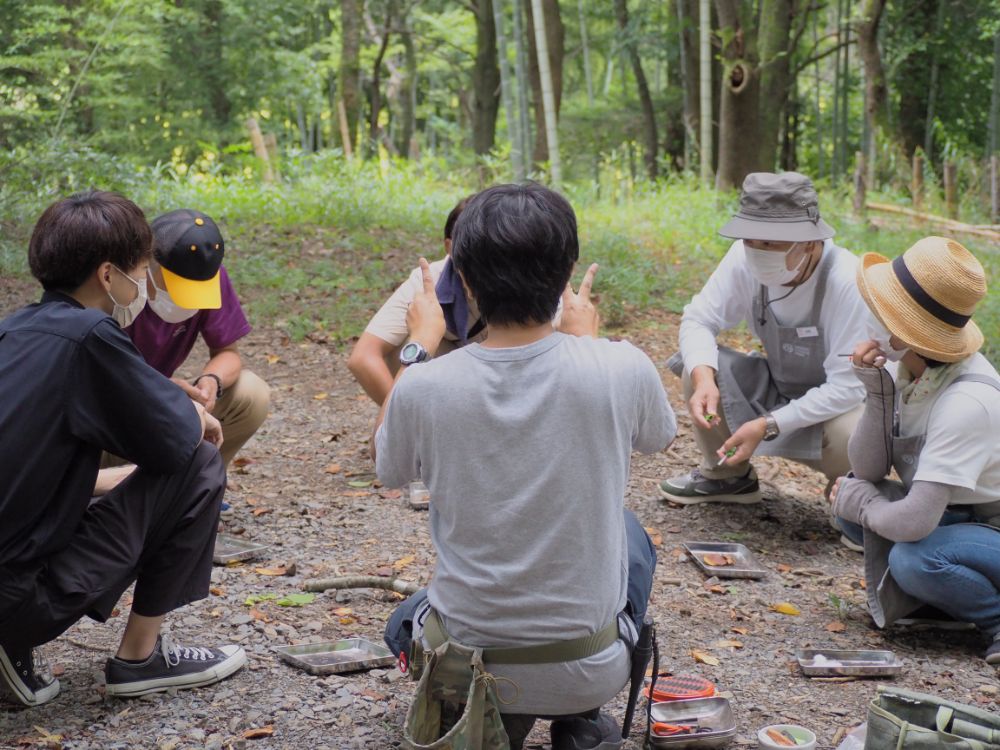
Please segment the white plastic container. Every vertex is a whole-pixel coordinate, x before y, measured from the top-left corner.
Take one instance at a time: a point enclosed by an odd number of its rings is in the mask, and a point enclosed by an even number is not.
[[[814,750],[816,746],[816,735],[811,731],[801,726],[786,724],[770,725],[759,730],[757,734],[760,748],[765,748],[769,750],[785,750],[791,746],[777,744],[767,736],[767,729],[785,731],[798,742],[794,747],[798,750]]]

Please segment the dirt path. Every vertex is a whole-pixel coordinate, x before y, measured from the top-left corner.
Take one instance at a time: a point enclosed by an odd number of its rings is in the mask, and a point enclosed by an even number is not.
[[[126,701],[104,697],[102,667],[125,623],[120,615],[104,626],[83,621],[44,650],[61,675],[62,695],[41,709],[23,710],[4,702],[0,716],[0,747],[48,746],[44,734],[60,735],[65,748],[387,748],[396,746],[412,686],[393,669],[339,677],[313,677],[279,662],[273,650],[285,644],[359,636],[378,641],[398,596],[366,589],[338,596],[329,591],[299,609],[282,607],[269,600],[249,607],[243,602],[252,594],[297,592],[304,579],[341,573],[385,574],[395,567],[403,578],[425,584],[434,562],[425,513],[404,508],[398,492],[367,485],[373,478],[366,442],[376,411],[347,372],[344,352],[323,342],[294,343],[263,327],[251,335],[244,348],[247,365],[272,384],[273,413],[232,475],[229,499],[236,511],[228,530],[274,545],[269,558],[214,570],[212,596],[169,618],[175,640],[197,644],[240,642],[250,655],[249,667],[217,687]],[[859,556],[842,547],[828,524],[818,475],[778,460],[758,463],[768,500],[760,506],[676,508],[658,500],[657,482],[694,465],[694,448],[673,375],[664,380],[680,417],[681,437],[667,454],[635,458],[626,501],[658,541],[659,560],[651,608],[657,619],[662,668],[709,676],[732,701],[740,729],[737,745],[756,746],[755,729],[778,720],[801,723],[817,732],[822,747],[830,747],[838,729],[862,721],[874,683],[809,681],[792,667],[795,648],[815,645],[894,649],[907,666],[894,683],[996,708],[996,673],[978,658],[978,637],[937,632],[883,634],[873,629],[863,607]],[[678,550],[684,540],[742,541],[770,572],[763,581],[709,582]],[[641,320],[628,336],[661,366],[676,345],[676,318],[662,315]],[[10,310],[35,294],[24,282],[0,281],[0,309]],[[295,575],[270,577],[257,569],[295,563]],[[779,601],[794,604],[802,613],[793,617],[770,610]],[[547,724],[540,721],[532,737],[536,748],[547,743]],[[244,739],[245,732],[264,727],[262,739]],[[718,665],[696,662],[692,650],[703,653]],[[621,717],[624,691],[611,707]]]

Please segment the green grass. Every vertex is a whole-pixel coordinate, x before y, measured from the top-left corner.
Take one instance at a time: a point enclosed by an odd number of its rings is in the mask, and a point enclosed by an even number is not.
[[[456,172],[437,161],[348,163],[332,153],[285,162],[283,182],[267,186],[251,173],[178,175],[166,169],[143,170],[116,162],[92,160],[93,175],[47,180],[34,172],[20,177],[31,185],[18,193],[15,180],[0,190],[0,274],[26,276],[26,237],[39,211],[57,195],[91,184],[120,190],[137,200],[151,216],[178,206],[197,207],[219,220],[227,239],[227,266],[255,323],[276,325],[294,340],[313,335],[341,342],[361,332],[368,317],[415,265],[418,256],[440,257],[443,220],[457,199],[475,189],[477,176],[471,171]],[[579,216],[582,268],[593,261],[602,264],[596,284],[605,321],[612,326],[629,325],[637,311],[652,305],[678,313],[693,293],[699,289],[730,244],[716,232],[735,208],[735,197],[700,188],[692,178],[675,176],[650,187],[607,169],[597,184],[571,185],[565,189]],[[837,229],[837,242],[855,252],[873,251],[894,257],[929,231],[913,226],[881,231],[852,217],[847,189],[821,188],[820,205],[826,220]],[[1000,303],[993,294],[984,301],[976,316],[987,338],[987,355],[1000,355]],[[993,279],[1000,270],[997,248],[982,242],[960,238],[980,259]]]

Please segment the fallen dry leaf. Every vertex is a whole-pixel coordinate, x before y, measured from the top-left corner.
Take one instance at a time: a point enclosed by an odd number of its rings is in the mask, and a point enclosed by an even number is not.
[[[289,569],[283,565],[282,566],[272,567],[265,567],[255,568],[255,572],[262,575],[269,576],[285,576]]]
[[[750,632],[748,628],[740,627],[731,627],[730,629],[731,631],[741,635],[746,635]]]
[[[336,474],[341,472],[341,468],[340,464],[330,464],[323,470],[327,473],[332,474]]]
[[[393,568],[397,571],[401,571],[415,560],[415,555],[410,554],[396,560],[393,564]]]
[[[692,649],[691,654],[696,662],[713,666],[720,666],[720,660],[716,657],[704,651]]]
[[[325,400],[328,396],[329,395],[325,392],[321,392],[314,394],[313,399],[316,400]]]
[[[277,364],[280,360],[280,356],[273,354],[268,354],[264,356],[266,360],[269,364]]]
[[[792,566],[783,563],[777,565],[777,571],[780,573],[788,573],[792,571]]]
[[[734,564],[734,559],[732,556],[724,554],[709,553],[703,555],[702,559],[706,565],[715,567],[730,566]]]
[[[220,597],[225,595],[225,590],[221,587],[216,586],[212,586],[209,590],[210,594],[214,596],[218,596]]]
[[[645,531],[649,534],[651,540],[654,546],[661,546],[663,542],[662,534],[653,527],[645,527]]]
[[[273,511],[269,508],[254,508],[252,511],[252,515],[255,517],[259,517],[263,515],[271,513]]]
[[[797,616],[801,614],[801,610],[793,604],[786,602],[779,602],[770,606],[771,610],[781,614],[792,616]]]
[[[274,728],[273,725],[267,725],[263,727],[245,730],[242,735],[244,739],[259,739],[272,736],[274,732]]]
[[[846,626],[842,621],[836,620],[832,621],[825,626],[827,631],[835,633],[845,632]]]
[[[339,607],[333,610],[333,614],[340,616],[345,616],[351,614],[354,610],[350,607],[342,606],[344,607]]]
[[[256,608],[250,608],[249,615],[255,619],[264,622],[270,622],[270,618],[264,613],[260,610]]]
[[[713,648],[722,648],[741,649],[745,646],[739,641],[727,639],[723,639],[715,642],[712,645]]]

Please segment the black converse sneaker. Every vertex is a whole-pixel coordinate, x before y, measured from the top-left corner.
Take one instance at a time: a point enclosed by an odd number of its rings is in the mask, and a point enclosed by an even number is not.
[[[28,706],[40,705],[54,698],[60,692],[60,684],[52,675],[46,663],[37,649],[8,649],[0,645],[0,684],[21,703]]]
[[[247,658],[243,649],[235,645],[228,645],[216,648],[185,647],[174,644],[168,636],[160,635],[151,655],[144,661],[135,663],[122,660],[116,657],[108,659],[105,670],[107,694],[122,697],[136,697],[151,693],[164,691],[172,687],[181,689],[204,686],[218,682],[237,671],[246,664]]]
[[[725,479],[713,479],[706,477],[696,468],[689,473],[663,481],[659,486],[661,494],[671,502],[686,505],[712,502],[746,504],[760,503],[762,499],[756,474],[751,468],[745,476]]]

